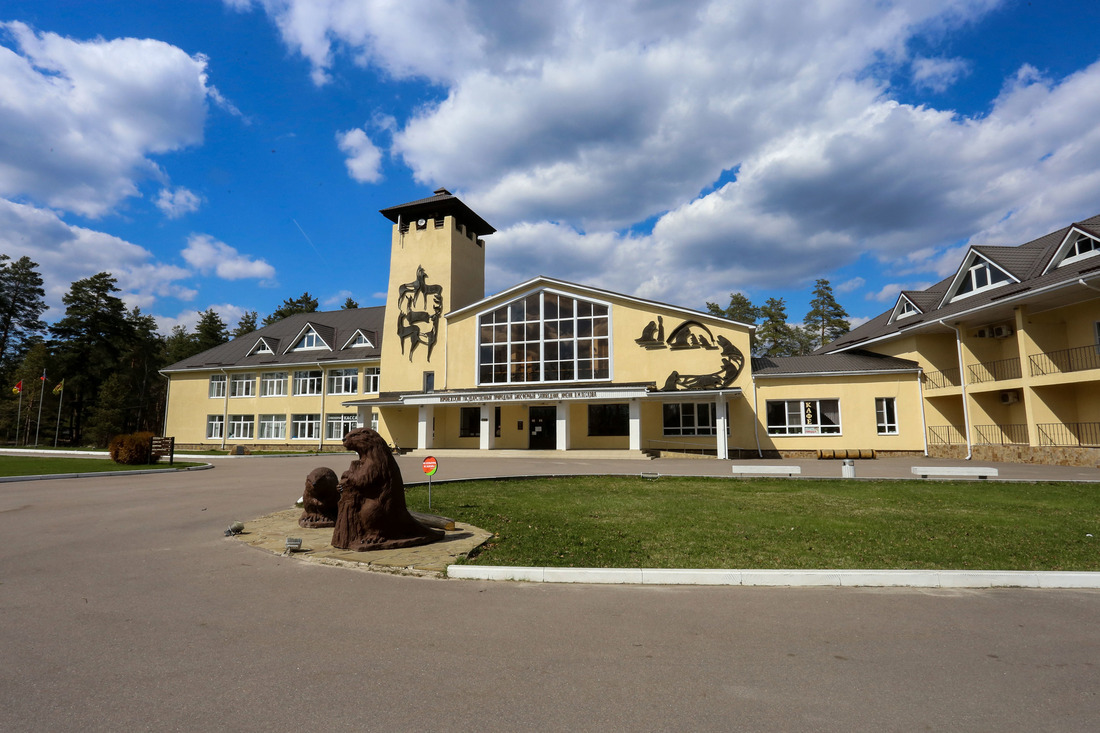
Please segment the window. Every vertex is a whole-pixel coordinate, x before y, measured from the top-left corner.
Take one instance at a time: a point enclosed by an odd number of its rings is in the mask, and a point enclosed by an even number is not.
[[[272,372],[261,374],[260,383],[260,394],[262,397],[283,396],[287,396],[287,390],[288,372]]]
[[[810,435],[841,434],[839,401],[834,399],[802,400],[768,401],[766,405],[767,430],[769,435]]]
[[[286,419],[285,415],[277,414],[268,414],[259,416],[259,438],[270,440],[282,440],[286,438]]]
[[[478,407],[461,407],[460,413],[459,437],[480,437],[480,415],[481,409]]]
[[[672,403],[663,405],[663,414],[664,436],[710,436],[717,435],[714,403]]]
[[[609,309],[608,305],[543,291],[527,296],[479,317],[479,384],[506,383],[565,382],[605,380],[610,378],[610,331]]]
[[[434,372],[423,372],[423,391],[426,393],[434,392]]]
[[[899,320],[908,317],[916,315],[920,312],[908,299],[903,296],[899,301],[898,305],[895,312],[895,320]]]
[[[274,352],[265,340],[261,338],[257,343],[252,353],[257,354],[271,354]]]
[[[1007,282],[1011,279],[1007,274],[984,259],[976,258],[973,263],[964,274],[952,300],[971,295],[978,292],[998,286]]]
[[[322,392],[322,386],[323,376],[321,371],[317,370],[309,371],[294,371],[294,395],[320,395]]]
[[[291,439],[318,439],[320,436],[320,431],[321,427],[319,414],[294,414],[291,418]]]
[[[363,369],[364,373],[363,375],[364,383],[363,388],[365,393],[377,393],[379,390],[380,368],[376,367],[368,367]]]
[[[1070,263],[1077,260],[1100,253],[1100,244],[1094,239],[1083,234],[1078,234],[1076,238],[1064,255],[1063,259],[1059,266]]]
[[[326,439],[333,440],[342,440],[347,433],[359,427],[357,413],[347,413],[345,414],[328,414],[326,417]]]
[[[357,394],[358,390],[358,370],[355,368],[347,368],[345,369],[334,369],[329,371],[328,382],[328,394],[338,395],[339,394]]]
[[[209,398],[224,398],[226,394],[226,375],[222,374],[210,376],[209,393]]]
[[[318,334],[312,327],[308,327],[306,331],[294,347],[293,351],[304,350],[309,350],[326,349],[327,346]]]
[[[594,404],[588,406],[588,436],[629,436],[629,404]]]
[[[898,424],[896,416],[896,409],[895,398],[876,398],[875,402],[876,408],[877,432],[881,435],[891,435],[898,434]]]
[[[220,415],[208,415],[207,426],[207,439],[221,439],[224,435],[224,416]]]
[[[255,373],[232,374],[229,385],[230,397],[255,397],[256,376]]]
[[[230,415],[229,422],[229,432],[228,437],[232,439],[252,439],[254,435],[255,420],[253,415]]]
[[[367,336],[361,331],[357,331],[354,337],[344,348],[369,347],[373,347],[373,345]]]
[[[375,410],[371,415],[371,429],[377,432],[379,423],[379,413]]]

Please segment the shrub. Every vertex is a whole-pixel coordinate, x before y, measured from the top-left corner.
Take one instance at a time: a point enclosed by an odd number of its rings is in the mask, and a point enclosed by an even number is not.
[[[139,433],[117,435],[109,443],[109,453],[112,460],[117,463],[129,465],[149,464],[152,451],[152,441],[154,434],[150,432],[137,432]]]

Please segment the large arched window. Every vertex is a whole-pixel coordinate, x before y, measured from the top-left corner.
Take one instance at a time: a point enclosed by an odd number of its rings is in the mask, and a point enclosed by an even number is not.
[[[610,379],[609,305],[542,290],[479,316],[479,384],[597,381]]]

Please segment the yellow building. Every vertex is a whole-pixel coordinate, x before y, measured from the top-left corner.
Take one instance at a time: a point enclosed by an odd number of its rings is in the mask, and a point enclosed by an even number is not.
[[[166,431],[182,446],[321,449],[338,447],[343,434],[356,425],[372,425],[393,445],[408,449],[690,452],[726,457],[787,455],[908,454],[940,451],[972,436],[1062,441],[1097,417],[1097,342],[1100,320],[1087,266],[1092,250],[1073,234],[1090,232],[1087,223],[1019,248],[974,248],[954,277],[921,293],[903,293],[895,308],[809,357],[749,358],[752,326],[685,308],[540,276],[488,297],[484,295],[485,240],[495,229],[457,198],[442,188],[430,197],[381,211],[393,222],[387,306],[297,315],[166,368],[170,383]],[[1039,292],[1027,286],[1027,270],[1039,259],[1049,250]],[[1073,365],[1092,365],[1091,381]],[[950,382],[963,366],[970,380]]]

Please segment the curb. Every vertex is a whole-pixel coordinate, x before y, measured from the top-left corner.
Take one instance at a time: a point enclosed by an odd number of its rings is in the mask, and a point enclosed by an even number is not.
[[[620,569],[449,565],[446,572],[448,578],[558,583],[660,585],[760,586],[773,587],[874,587],[1100,589],[1100,572],[1040,571],[898,570],[826,570]]]
[[[208,463],[197,466],[178,468],[150,469],[140,470],[94,472],[16,476],[0,477],[0,483],[77,478],[112,477],[194,471],[212,469],[213,465]]]

